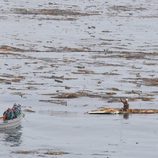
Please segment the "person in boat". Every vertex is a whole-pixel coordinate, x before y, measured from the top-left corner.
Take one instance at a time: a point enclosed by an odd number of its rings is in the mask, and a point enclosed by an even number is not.
[[[14,114],[13,109],[8,108],[3,114],[3,119],[5,120],[9,120],[14,119],[15,115]]]
[[[7,120],[7,111],[8,110],[4,111],[3,116],[3,120]]]
[[[18,117],[21,113],[21,105],[17,104],[19,105],[16,104],[15,103],[11,109],[9,107],[3,114],[3,120],[10,120]]]
[[[17,104],[19,105],[15,104],[14,103],[13,109],[12,107],[15,117],[16,119],[17,117],[17,116],[21,114],[21,105]]]

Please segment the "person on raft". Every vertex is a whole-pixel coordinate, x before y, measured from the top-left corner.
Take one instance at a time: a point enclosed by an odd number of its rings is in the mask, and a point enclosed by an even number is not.
[[[124,99],[120,99],[124,106],[123,107],[123,111],[127,111],[129,108],[129,106],[128,99],[122,100]]]

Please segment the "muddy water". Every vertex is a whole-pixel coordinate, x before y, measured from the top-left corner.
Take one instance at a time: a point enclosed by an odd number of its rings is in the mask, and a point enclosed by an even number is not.
[[[65,157],[113,158],[151,157],[156,158],[158,155],[157,149],[158,145],[158,130],[157,126],[158,115],[131,115],[127,116],[117,115],[89,115],[85,112],[101,107],[121,107],[120,98],[128,97],[131,108],[157,108],[158,80],[158,72],[156,68],[158,64],[158,57],[157,0],[148,1],[144,0],[138,1],[99,1],[95,0],[75,1],[70,0],[57,2],[48,0],[31,1],[25,0],[18,2],[14,0],[10,1],[5,0],[1,2],[0,13],[0,33],[1,37],[0,44],[0,87],[1,113],[15,102],[22,104],[26,116],[22,123],[21,127],[12,131],[5,131],[0,133],[1,156],[6,157],[48,157]]]

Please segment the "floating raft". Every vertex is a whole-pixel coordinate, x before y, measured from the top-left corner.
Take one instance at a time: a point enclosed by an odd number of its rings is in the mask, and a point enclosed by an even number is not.
[[[158,109],[128,109],[125,111],[121,108],[98,108],[100,109],[90,111],[90,112],[87,113],[92,114],[153,114],[158,113]]]
[[[22,113],[16,118],[11,120],[7,120],[3,121],[1,118],[0,125],[0,130],[5,130],[15,128],[17,128],[19,125],[20,127],[21,121],[24,117],[24,114]]]

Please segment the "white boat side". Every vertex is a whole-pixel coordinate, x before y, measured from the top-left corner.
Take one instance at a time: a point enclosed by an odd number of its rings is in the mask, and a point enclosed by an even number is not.
[[[21,121],[24,117],[24,114],[22,113],[16,118],[11,120],[7,120],[3,121],[3,119],[0,123],[0,130],[3,130],[10,129],[18,127],[21,123]]]

